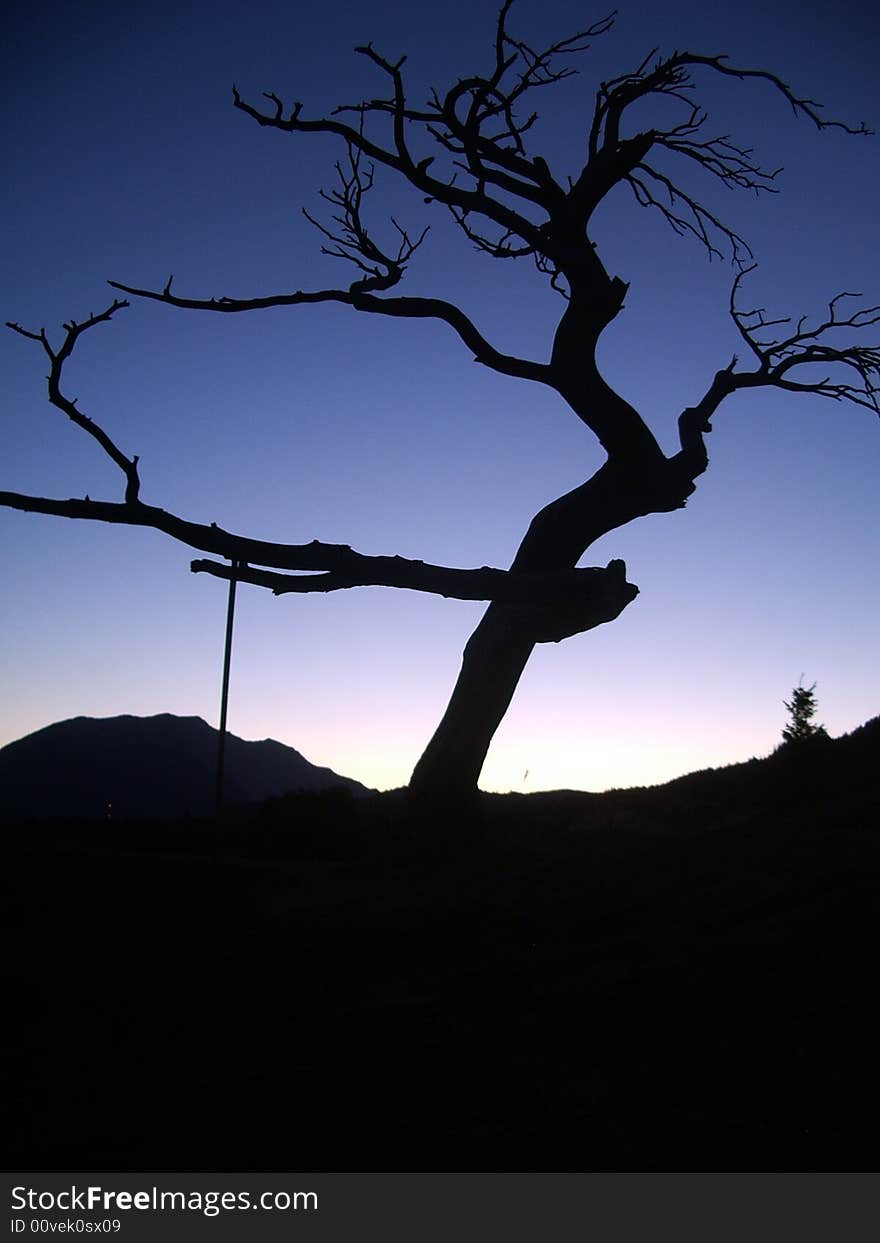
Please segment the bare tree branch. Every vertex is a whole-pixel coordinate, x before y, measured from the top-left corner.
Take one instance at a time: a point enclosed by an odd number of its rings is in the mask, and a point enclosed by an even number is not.
[[[828,304],[827,317],[810,329],[807,316],[801,316],[794,332],[783,338],[766,337],[767,330],[792,323],[791,317],[768,318],[764,307],[742,310],[736,304],[744,279],[756,269],[756,264],[738,271],[731,288],[730,313],[741,336],[760,365],[755,370],[737,370],[738,359],[735,355],[728,366],[716,373],[708,389],[696,405],[683,411],[678,422],[681,451],[668,461],[674,476],[683,481],[693,481],[709,465],[704,436],[712,431],[711,419],[727,395],[746,388],[773,387],[786,391],[811,394],[848,402],[880,414],[880,346],[828,344],[827,337],[843,330],[856,331],[880,324],[880,306],[864,307],[845,315],[840,309],[843,299],[862,296],[846,292],[836,295]],[[796,367],[821,365],[855,373],[859,381],[833,379],[833,373],[818,380],[793,380],[790,374]]]
[[[20,335],[39,342],[50,360],[50,372],[47,378],[49,401],[73,422],[94,438],[123,473],[126,479],[125,498],[127,503],[137,502],[140,485],[138,470],[139,456],[127,457],[100,426],[77,408],[77,398],[67,398],[61,391],[62,370],[81,335],[98,324],[109,321],[116,312],[130,305],[126,300],[115,300],[112,304],[101,313],[90,315],[85,321],[78,323],[72,319],[63,325],[66,331],[65,339],[57,350],[52,347],[44,328],[37,332],[26,330],[19,323],[7,321],[7,326]]]
[[[764,169],[753,157],[753,150],[733,142],[729,134],[702,137],[708,116],[691,95],[697,86],[693,71],[702,69],[741,80],[753,79],[767,82],[790,104],[795,115],[804,115],[820,129],[837,128],[855,136],[872,133],[863,123],[855,127],[839,120],[826,120],[820,115],[821,105],[812,100],[798,97],[782,79],[770,72],[730,67],[725,56],[703,56],[688,52],[676,52],[665,58],[656,58],[655,48],[634,71],[601,84],[597,94],[588,143],[589,159],[571,192],[589,215],[615,184],[627,180],[641,205],[659,209],[678,234],[690,233],[705,246],[710,256],[721,253],[712,237],[716,235],[732,246],[734,260],[741,264],[750,252],[742,238],[710,212],[670,174],[644,163],[649,150],[658,149],[689,160],[727,187],[775,193],[774,182],[781,169]],[[652,97],[663,97],[680,106],[682,119],[666,128],[655,127],[626,138],[622,132],[625,116],[635,103]],[[668,197],[659,199],[636,173],[638,168],[664,185]],[[682,217],[675,210],[675,202],[682,203],[688,214]]]
[[[502,353],[489,344],[466,314],[455,305],[440,299],[412,297],[381,298],[353,287],[349,290],[329,289],[314,291],[304,291],[247,299],[225,297],[205,299],[184,298],[172,293],[170,279],[162,291],[134,287],[115,281],[108,282],[112,287],[135,296],[162,302],[175,307],[224,313],[236,313],[280,307],[334,302],[350,306],[359,311],[398,318],[435,319],[445,322],[452,328],[472,353],[475,361],[499,373],[556,387],[552,370],[549,366]]]
[[[368,231],[360,213],[364,196],[373,188],[374,172],[372,166],[363,173],[361,166],[361,152],[348,143],[348,172],[337,161],[336,168],[340,188],[320,193],[322,198],[342,212],[333,216],[340,232],[333,232],[303,208],[303,214],[334,246],[322,246],[322,253],[351,262],[366,275],[349,286],[349,292],[367,292],[391,288],[402,279],[409,261],[429,231],[427,225],[415,242],[392,216],[391,223],[398,235],[397,254],[390,254],[380,248]]]
[[[806,315],[800,318],[795,331],[784,337],[767,336],[767,330],[792,323],[791,317],[769,318],[762,307],[746,311],[737,307],[737,297],[744,277],[754,270],[754,265],[738,274],[731,291],[730,312],[739,333],[759,362],[757,371],[744,374],[744,383],[754,385],[764,384],[795,392],[812,393],[838,401],[847,401],[880,414],[880,346],[834,343],[841,330],[857,331],[880,324],[880,306],[862,307],[847,314],[841,309],[844,300],[863,296],[848,292],[838,293],[828,304],[827,316],[810,329]],[[832,367],[832,372],[821,380],[793,379],[792,372],[802,366]],[[854,374],[856,379],[834,379],[835,372]]]
[[[671,179],[642,161],[636,167],[636,172],[628,175],[626,179],[640,205],[657,208],[676,233],[682,236],[690,234],[703,244],[710,258],[717,257],[723,259],[725,255],[716,245],[713,239],[717,234],[729,242],[734,261],[741,266],[752,252],[746,241],[694,198],[675,185]],[[664,198],[658,198],[639,172],[645,173],[662,187],[665,192]],[[683,206],[687,215],[676,210],[678,203]]]
[[[190,564],[194,573],[205,572],[224,579],[232,577],[269,589],[276,595],[328,592],[366,586],[377,586],[416,590],[462,600],[480,600],[497,599],[508,603],[527,604],[562,602],[606,571],[596,567],[544,574],[521,573],[484,566],[477,569],[450,568],[396,556],[370,556],[359,553],[345,545],[329,545],[314,541],[302,546],[282,546],[274,558],[323,567],[322,573],[286,573],[257,569],[250,563],[237,569],[211,561],[197,560]],[[233,537],[242,545],[241,537]],[[292,568],[304,569],[302,564]]]
[[[402,72],[405,56],[393,61],[383,56],[370,44],[356,48],[390,80],[390,95],[336,107],[329,117],[305,120],[300,102],[287,111],[275,92],[265,94],[273,108],[267,112],[249,103],[233,88],[234,105],[262,125],[288,132],[319,132],[335,134],[370,159],[400,173],[431,202],[439,202],[449,208],[462,228],[474,214],[492,221],[505,239],[520,239],[513,249],[529,254],[540,248],[542,220],[535,221],[530,214],[534,206],[546,213],[550,204],[561,208],[566,196],[541,157],[529,158],[523,138],[535,120],[534,114],[520,120],[514,107],[529,90],[561,82],[576,70],[558,65],[558,58],[588,50],[591,39],[605,33],[613,23],[613,15],[540,51],[509,34],[506,24],[512,0],[504,0],[496,25],[494,64],[490,73],[461,79],[441,96],[435,89],[426,109],[412,108],[407,102]],[[435,157],[417,158],[410,145],[410,132],[428,137],[457,158],[446,177],[429,172]],[[391,141],[384,146],[365,134],[365,119],[372,114],[385,115],[391,122]],[[504,246],[479,246],[497,258],[508,253]],[[549,263],[540,267],[554,276],[553,254],[544,254]],[[522,201],[525,212],[511,207],[510,197]],[[357,117],[357,127],[339,119],[348,114]],[[464,228],[472,240],[483,234]],[[493,190],[502,191],[507,199],[495,197]],[[463,171],[468,185],[457,178]]]
[[[765,70],[753,70],[730,66],[726,63],[729,58],[724,55],[709,57],[700,56],[692,53],[676,53],[672,59],[684,64],[709,67],[715,72],[742,80],[750,78],[768,82],[788,101],[795,115],[803,115],[813,122],[819,130],[834,128],[842,130],[851,135],[869,135],[874,132],[862,121],[856,126],[836,119],[826,119],[820,115],[824,105],[812,99],[796,96],[790,86],[777,75]]]
[[[507,571],[491,567],[462,570],[394,556],[367,556],[346,546],[315,541],[302,545],[276,544],[230,533],[215,524],[193,523],[167,511],[140,502],[123,504],[74,498],[64,500],[0,491],[0,506],[26,512],[155,529],[192,548],[242,563],[235,569],[210,561],[194,560],[191,569],[225,579],[233,578],[272,590],[275,595],[323,592],[369,586],[407,589],[467,601],[496,600],[543,614],[543,630],[563,628],[578,620],[570,635],[612,619],[637,595],[637,588],[625,582],[625,566],[618,560],[605,568],[595,567],[542,574]],[[273,567],[275,572],[255,568],[255,564]],[[618,612],[605,616],[614,604]],[[279,574],[279,568],[297,573]]]
[[[538,86],[553,85],[577,73],[572,67],[557,68],[555,61],[561,56],[588,51],[591,38],[606,33],[613,24],[613,15],[576,34],[560,40],[539,52],[507,33],[506,20],[511,4],[509,0],[500,9],[496,30],[496,64],[490,77],[473,76],[459,81],[442,99],[435,90],[431,103],[439,122],[429,127],[433,138],[449,151],[463,154],[467,158],[456,165],[471,175],[480,187],[490,184],[542,207],[563,201],[563,190],[553,179],[543,158],[528,158],[524,137],[536,119],[534,112],[522,121],[516,116],[515,105],[526,92]],[[483,126],[498,119],[503,128],[487,134]],[[503,82],[509,72],[518,69],[517,80],[509,85]],[[466,104],[465,116],[459,114],[459,104]],[[506,48],[514,49],[506,56]]]
[[[512,233],[521,236],[526,243],[537,240],[538,225],[520,212],[486,193],[484,185],[469,189],[456,183],[454,177],[442,179],[430,174],[431,158],[415,159],[406,142],[406,125],[415,120],[434,120],[433,114],[418,114],[406,108],[401,99],[374,101],[348,109],[336,109],[331,117],[304,121],[299,103],[285,118],[278,97],[270,96],[277,103],[273,112],[265,113],[244,101],[237,90],[233,88],[234,105],[260,124],[286,132],[327,133],[340,137],[376,164],[384,165],[401,174],[428,199],[469,212],[478,211]],[[362,123],[356,127],[335,119],[336,115],[347,110],[357,111],[361,119],[368,112],[381,111],[391,115],[393,130],[393,147],[384,147],[373,141],[364,133]],[[394,75],[400,76],[399,63]]]
[[[369,563],[369,569],[294,576],[253,569],[249,566],[232,567],[205,560],[194,560],[190,565],[194,573],[204,572],[228,581],[233,578],[271,590],[276,595],[292,593],[325,592],[370,585],[410,588],[459,599],[490,599],[504,603],[535,642],[558,642],[615,619],[638,594],[638,588],[626,581],[626,563],[615,559],[604,568],[593,567],[546,574],[523,574],[485,568],[472,571],[452,570],[397,558],[359,558],[362,565]]]

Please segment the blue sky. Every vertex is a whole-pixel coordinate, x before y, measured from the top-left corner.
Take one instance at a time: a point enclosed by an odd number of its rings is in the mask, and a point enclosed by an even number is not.
[[[390,58],[407,51],[412,99],[491,63],[495,3],[453,0],[428,12],[400,3],[256,3],[77,4],[46,15],[13,3],[3,80],[8,176],[3,192],[2,317],[52,332],[110,302],[107,277],[158,287],[172,271],[180,293],[249,295],[348,284],[349,270],[319,253],[319,240],[298,209],[317,210],[341,152],[330,138],[263,131],[230,106],[232,80],[249,99],[271,89],[315,115],[384,86],[351,47],[370,39]],[[481,370],[444,325],[379,320],[327,305],[218,318],[141,303],[84,337],[66,373],[68,391],[141,463],[142,500],[246,534],[297,543],[316,538],[453,565],[507,565],[533,512],[595,470],[603,456],[589,433],[552,393]],[[878,419],[865,409],[760,391],[735,395],[714,419],[710,467],[685,511],[648,518],[606,537],[586,555],[587,565],[622,556],[642,593],[616,623],[536,651],[491,749],[481,782],[486,789],[604,788],[653,782],[770,751],[786,719],[782,703],[800,677],[817,682],[821,717],[833,734],[853,728],[880,710],[880,673],[876,656]],[[190,552],[159,534],[0,511],[3,630],[0,645],[0,745],[66,716],[170,712],[218,721],[225,585],[189,572]],[[319,762],[380,788],[403,784],[442,712],[481,606],[377,588],[293,599],[246,587],[239,591],[229,728],[245,738],[277,737]],[[762,84],[707,83],[712,117],[770,166],[785,165],[778,196],[706,191],[751,243],[761,266],[751,279],[752,300],[779,314],[818,314],[844,288],[880,303],[880,257],[876,243],[880,140],[816,131]],[[729,54],[732,62],[775,71],[834,115],[880,127],[875,55],[880,22],[851,3],[711,6],[686,2],[622,7],[615,27],[580,63],[581,76],[540,97],[542,146],[555,172],[577,171],[597,81],[634,67],[652,47]],[[618,191],[597,218],[596,237],[607,269],[632,283],[625,309],[602,340],[602,368],[672,450],[676,418],[740,346],[726,312],[731,273]],[[545,359],[561,304],[529,265],[503,265],[473,252],[437,209],[378,175],[373,201],[377,233],[390,209],[409,227],[433,226],[401,290],[457,300],[499,348]],[[35,344],[5,331],[2,489],[121,500],[120,475],[93,443],[45,402],[45,360]],[[599,16],[568,0],[518,1],[511,25],[542,44]]]

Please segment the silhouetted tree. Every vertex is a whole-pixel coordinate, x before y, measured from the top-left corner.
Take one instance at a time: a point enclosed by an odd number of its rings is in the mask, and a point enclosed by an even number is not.
[[[62,392],[62,369],[82,334],[129,304],[120,300],[81,323],[69,322],[59,346],[45,334],[10,325],[39,343],[50,359],[49,400],[99,443],[123,473],[123,503],[0,494],[0,503],[22,510],[157,528],[198,550],[245,563],[236,576],[278,592],[324,591],[375,583],[492,602],[464,650],[461,672],[444,716],[412,775],[412,788],[428,794],[466,794],[476,788],[484,757],[536,642],[558,641],[617,617],[637,593],[619,560],[603,568],[577,569],[578,561],[599,537],[644,515],[681,509],[708,465],[706,441],[711,418],[731,393],[765,386],[851,402],[878,411],[879,348],[853,344],[853,332],[880,322],[880,307],[851,310],[847,292],[832,298],[823,317],[793,321],[742,306],[744,286],[754,266],[748,244],[700,198],[700,179],[754,192],[772,189],[776,173],[760,166],[749,148],[710,131],[696,92],[702,79],[725,77],[743,85],[765,83],[799,116],[820,128],[865,135],[866,128],[823,118],[816,102],[798,95],[775,73],[733,66],[722,56],[652,53],[634,69],[600,84],[578,150],[576,173],[561,180],[531,144],[535,114],[520,109],[534,91],[557,84],[575,72],[567,61],[612,27],[611,16],[539,50],[513,35],[507,26],[512,0],[504,0],[496,23],[493,50],[486,73],[461,78],[414,107],[404,81],[404,57],[389,59],[370,44],[356,49],[387,83],[385,92],[317,117],[269,92],[264,106],[249,102],[233,87],[234,106],[258,124],[286,135],[330,135],[345,148],[335,188],[322,193],[333,214],[329,224],[310,217],[324,239],[323,252],[353,264],[358,276],[348,287],[284,291],[248,298],[183,296],[171,284],[151,290],[111,281],[119,292],[174,307],[224,314],[334,302],[368,315],[436,320],[451,328],[474,359],[497,373],[554,390],[600,442],[608,458],[591,477],[535,514],[509,570],[459,570],[391,557],[366,557],[343,545],[268,543],[188,521],[141,501],[138,457],[128,455]],[[712,256],[730,255],[735,266],[729,309],[747,356],[722,365],[703,394],[678,416],[678,449],[666,456],[641,415],[605,381],[595,359],[600,336],[624,305],[628,284],[607,270],[590,232],[594,214],[607,197],[623,186],[681,235],[690,235]],[[390,245],[367,227],[363,210],[378,165],[410,184],[424,202],[446,208],[468,243],[497,260],[529,258],[563,301],[546,363],[499,352],[460,307],[444,299],[393,294],[425,239],[391,220]],[[229,578],[232,568],[209,560],[196,560],[192,570]]]
[[[813,722],[813,718],[818,710],[815,695],[816,683],[808,688],[799,685],[793,689],[791,701],[784,701],[784,705],[790,714],[790,722],[782,731],[784,741],[791,743],[799,743],[816,738],[827,738],[827,732],[824,726]]]

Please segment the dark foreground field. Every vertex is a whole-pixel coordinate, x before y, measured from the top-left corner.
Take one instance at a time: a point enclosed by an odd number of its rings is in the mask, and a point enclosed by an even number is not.
[[[878,789],[876,776],[854,790],[731,787],[719,781],[624,794],[486,797],[474,813],[427,818],[393,794],[360,801],[341,794],[294,799],[218,831],[209,826],[59,825],[6,830],[6,861],[12,914],[6,944],[7,1169],[350,1171],[804,1170],[877,1168],[877,1073]]]

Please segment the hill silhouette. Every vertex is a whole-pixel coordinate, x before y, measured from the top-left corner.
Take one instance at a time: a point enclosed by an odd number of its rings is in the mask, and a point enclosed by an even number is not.
[[[660,786],[609,792],[608,800],[626,803],[635,810],[649,806],[674,820],[681,816],[715,822],[810,804],[815,812],[822,808],[844,814],[849,807],[862,806],[866,797],[875,796],[880,785],[880,717],[875,717],[851,732],[838,738],[820,736],[801,742],[782,744],[769,756],[684,775]]]
[[[485,796],[455,816],[413,802],[402,790],[354,798],[347,790],[287,795],[237,818],[118,827],[95,822],[8,825],[1,837],[7,913],[3,991],[15,1002],[6,1033],[6,1169],[484,1171],[870,1171],[876,1168],[876,948],[879,936],[880,719],[849,735],[646,789]]]
[[[219,732],[200,718],[163,714],[144,718],[127,715],[99,719],[80,717],[53,724],[0,749],[0,821],[36,821],[57,818],[93,820],[170,820],[209,815],[213,810]],[[320,791],[341,786],[359,794],[367,791],[360,783],[308,762],[298,751],[273,740],[250,742],[228,734],[226,739],[224,801],[227,806],[258,803],[296,791]]]

